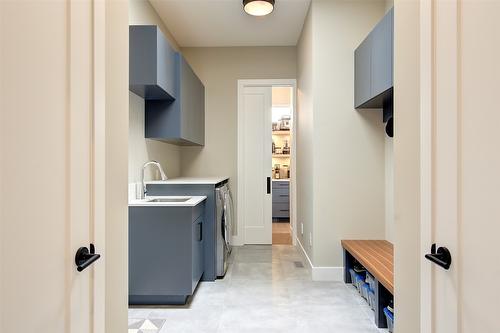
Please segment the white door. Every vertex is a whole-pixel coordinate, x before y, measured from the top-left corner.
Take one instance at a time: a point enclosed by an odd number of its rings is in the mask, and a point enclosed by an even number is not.
[[[75,256],[78,248],[94,243],[97,252],[103,254],[104,247],[103,230],[104,217],[103,184],[104,163],[103,154],[104,141],[102,136],[104,113],[103,85],[104,55],[104,1],[53,1],[0,1],[0,149],[0,223],[0,332],[72,333],[104,332],[104,256],[81,272],[76,271]]]
[[[500,285],[496,280],[500,273],[500,250],[498,246],[500,237],[500,114],[496,100],[500,92],[500,1],[476,1],[438,0],[434,1],[423,1],[421,8],[421,47],[423,57],[421,61],[422,84],[422,142],[428,142],[428,150],[424,149],[423,160],[429,162],[424,167],[424,181],[431,185],[423,188],[429,196],[429,221],[423,220],[422,237],[428,238],[428,254],[432,243],[449,249],[452,259],[449,271],[427,260],[422,263],[422,332],[450,333],[461,332],[500,332],[498,301]]]
[[[271,193],[272,153],[272,90],[271,86],[261,87],[254,87],[244,86],[242,95],[240,115],[243,119],[242,133],[239,133],[239,138],[243,140],[242,163],[241,167],[242,177],[241,181],[243,186],[242,197],[238,199],[238,209],[242,209],[242,214],[245,234],[245,244],[272,244],[272,197]]]

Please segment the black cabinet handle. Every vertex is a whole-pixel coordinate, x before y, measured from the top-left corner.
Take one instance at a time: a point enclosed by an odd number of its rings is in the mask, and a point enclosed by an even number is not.
[[[271,177],[267,177],[267,194],[270,194],[271,192]]]
[[[431,254],[427,254],[426,253],[425,258],[434,263],[442,267],[446,270],[450,268],[452,260],[450,251],[445,247],[440,247],[436,249],[436,244],[431,245]]]
[[[75,263],[77,266],[77,271],[80,272],[87,268],[89,266],[100,258],[100,254],[95,254],[95,248],[93,244],[90,244],[90,252],[88,248],[84,247],[80,247],[77,251],[75,257]]]

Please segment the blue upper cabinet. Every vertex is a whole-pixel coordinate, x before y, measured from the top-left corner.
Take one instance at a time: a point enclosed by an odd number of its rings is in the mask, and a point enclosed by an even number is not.
[[[176,54],[176,86],[174,90],[178,92],[178,96],[175,101],[155,100],[146,100],[145,106],[146,110],[145,117],[145,122],[146,126],[145,130],[146,138],[154,139],[179,145],[186,145],[191,146],[196,145],[200,146],[204,145],[205,137],[205,89],[203,84],[186,61],[180,54]]]
[[[129,90],[146,99],[172,100],[176,98],[177,94],[175,87],[175,74],[176,70],[175,63],[175,52],[166,39],[158,27],[153,25],[131,25],[129,29]]]
[[[393,76],[393,30],[394,12],[392,8],[375,27],[366,38],[354,52],[355,64],[355,99],[354,104],[355,108],[382,108],[384,103],[388,98],[392,98]]]
[[[179,145],[190,145],[200,146],[204,145],[205,131],[205,88],[201,81],[180,53],[174,51],[167,40],[157,26],[130,26],[130,80],[129,89],[145,99],[145,137]]]
[[[355,92],[354,90],[355,98],[355,107],[360,106],[371,98],[371,59],[372,37],[370,34],[366,38],[355,51],[354,55],[355,61]]]

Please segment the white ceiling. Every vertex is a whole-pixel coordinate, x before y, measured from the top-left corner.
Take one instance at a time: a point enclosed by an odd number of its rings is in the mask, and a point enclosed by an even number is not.
[[[243,11],[242,0],[149,0],[176,40],[181,47],[211,47],[234,46],[285,46],[296,45],[302,29],[309,5],[310,0],[276,0],[274,12],[264,17],[255,17],[248,15]]]

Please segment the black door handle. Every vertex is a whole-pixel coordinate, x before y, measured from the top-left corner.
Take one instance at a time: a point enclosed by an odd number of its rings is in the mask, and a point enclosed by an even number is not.
[[[271,177],[267,177],[267,194],[270,194],[271,192]]]
[[[446,270],[450,268],[452,260],[451,254],[449,250],[445,247],[440,247],[436,249],[436,244],[431,245],[431,254],[427,254],[426,253],[425,258],[438,265],[442,267]]]
[[[75,263],[77,266],[77,271],[80,272],[82,271],[89,266],[94,262],[100,258],[100,254],[96,254],[95,252],[95,248],[93,244],[90,244],[90,252],[88,248],[84,247],[80,247],[77,251],[75,257]]]

